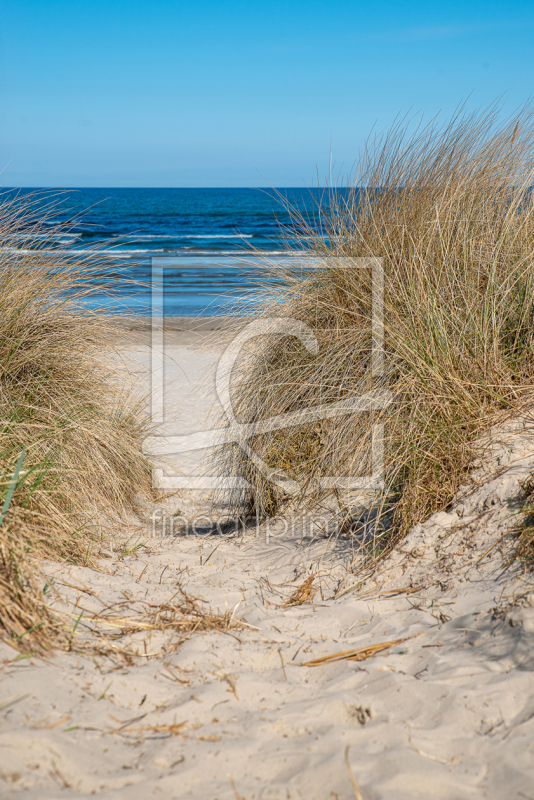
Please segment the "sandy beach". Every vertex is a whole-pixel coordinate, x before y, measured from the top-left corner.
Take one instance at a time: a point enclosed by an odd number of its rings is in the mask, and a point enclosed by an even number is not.
[[[50,583],[50,604],[76,621],[71,652],[57,652],[46,658],[24,657],[5,643],[1,645],[0,783],[2,796],[36,798],[169,798],[199,800],[388,800],[488,798],[504,800],[534,799],[534,582],[517,563],[507,566],[521,485],[534,468],[534,431],[520,421],[493,435],[473,486],[460,492],[449,508],[414,528],[388,559],[362,573],[357,539],[332,536],[310,517],[297,517],[288,525],[260,525],[231,535],[185,530],[182,520],[216,515],[210,491],[183,491],[160,501],[154,522],[107,543],[100,555],[100,571],[68,564],[44,563],[43,581]],[[213,387],[214,368],[228,336],[217,321],[195,329],[172,319],[165,335],[165,432],[180,433],[206,429],[219,414]],[[227,629],[178,633],[162,625],[114,639],[112,623],[99,627],[94,617],[120,609],[123,618],[173,601],[180,589],[203,601],[199,606],[227,619]],[[150,371],[149,329],[140,324],[112,357],[147,392]],[[201,453],[168,462],[167,475],[201,472]],[[99,654],[88,649],[90,630],[100,630],[108,646]],[[174,536],[162,535],[161,518],[175,519]]]
[[[2,96],[0,222],[0,800],[496,800],[534,800],[534,101],[532,96],[534,3],[266,2],[32,2],[4,3],[0,20]]]

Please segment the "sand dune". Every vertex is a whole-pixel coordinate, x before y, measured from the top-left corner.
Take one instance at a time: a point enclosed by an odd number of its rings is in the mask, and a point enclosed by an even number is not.
[[[100,572],[73,565],[45,564],[46,577],[54,579],[53,603],[75,620],[83,608],[72,651],[43,660],[17,657],[17,651],[1,645],[0,768],[3,797],[71,798],[94,794],[103,798],[146,798],[343,800],[357,796],[345,756],[364,800],[431,798],[534,798],[534,583],[516,564],[506,567],[521,484],[534,468],[534,432],[519,422],[494,434],[473,486],[460,493],[450,509],[413,528],[400,547],[374,571],[358,574],[358,552],[355,541],[325,536],[305,518],[295,518],[289,534],[262,526],[231,536],[193,534],[161,537],[157,527],[139,532],[145,546],[127,554],[113,541],[103,555]],[[179,634],[164,630],[139,631],[114,642],[132,658],[83,652],[94,615],[122,603],[133,610],[170,601],[181,586],[215,613],[229,614],[234,626],[225,632],[192,633],[178,646]],[[209,386],[218,347],[198,335],[182,339],[176,333],[168,348],[167,384],[173,424],[203,425],[215,413]],[[178,506],[185,517],[214,512],[208,491],[167,500],[170,511]],[[148,375],[147,348],[138,343],[122,349],[130,371],[142,379]],[[360,661],[344,657],[310,667],[306,663],[343,652],[367,655]]]

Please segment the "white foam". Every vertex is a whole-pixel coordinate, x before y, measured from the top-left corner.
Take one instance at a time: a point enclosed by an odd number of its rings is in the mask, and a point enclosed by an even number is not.
[[[160,239],[164,240],[181,239],[244,239],[253,238],[254,234],[212,234],[208,235],[176,234],[172,234],[166,235],[162,234],[152,235],[145,234],[139,235],[131,234],[127,236],[115,237],[116,238],[129,238],[136,241],[153,240]]]

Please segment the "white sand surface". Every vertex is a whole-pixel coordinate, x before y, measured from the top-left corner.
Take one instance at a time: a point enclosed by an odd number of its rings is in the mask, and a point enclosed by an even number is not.
[[[357,572],[361,561],[354,540],[321,536],[319,527],[299,517],[284,535],[284,526],[251,528],[232,536],[215,533],[162,536],[160,526],[141,531],[144,545],[128,553],[111,542],[98,572],[80,566],[47,564],[44,572],[54,580],[51,603],[76,618],[84,610],[69,653],[22,658],[9,645],[0,646],[0,791],[3,797],[54,798],[192,798],[200,800],[342,800],[357,797],[344,752],[364,800],[491,798],[497,800],[534,799],[534,584],[516,565],[506,566],[522,483],[534,468],[534,432],[519,422],[494,438],[472,488],[461,493],[450,509],[415,527],[392,556],[374,571]],[[215,612],[229,613],[235,625],[226,632],[193,632],[185,638],[172,631],[140,631],[111,643],[133,654],[130,658],[84,653],[93,616],[106,608],[140,609],[174,601],[180,586]],[[168,377],[176,427],[203,425],[213,412],[209,386],[218,347],[188,334],[170,341]],[[201,512],[213,514],[209,492],[183,493],[164,502],[187,518]],[[304,667],[312,659],[403,639],[366,660],[342,660]],[[147,349],[133,344],[122,351],[132,370],[147,377]],[[293,592],[312,576],[311,593],[303,605],[286,605]]]

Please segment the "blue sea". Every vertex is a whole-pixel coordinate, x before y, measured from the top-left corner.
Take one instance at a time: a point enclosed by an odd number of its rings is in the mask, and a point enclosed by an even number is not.
[[[81,188],[43,193],[41,203],[49,205],[47,224],[52,231],[58,222],[69,222],[68,232],[50,242],[51,246],[82,255],[97,244],[103,247],[105,283],[110,288],[103,294],[95,295],[90,301],[93,306],[111,308],[122,314],[150,314],[152,309],[151,281],[154,275],[163,275],[163,315],[168,316],[209,316],[233,313],[250,313],[250,295],[258,283],[262,259],[256,251],[272,260],[283,257],[284,238],[294,232],[294,224],[283,202],[288,202],[309,219],[313,216],[322,193],[319,189],[181,188]],[[18,189],[19,196],[44,190]]]

